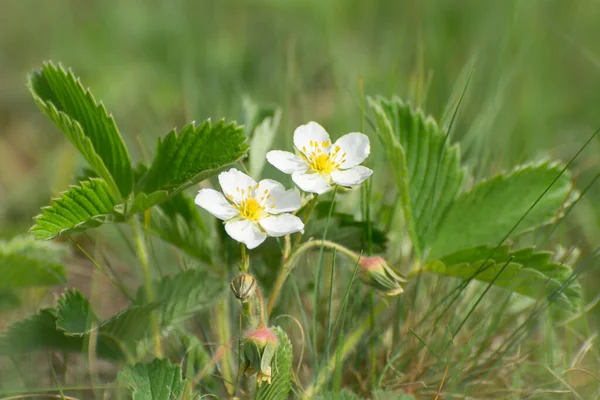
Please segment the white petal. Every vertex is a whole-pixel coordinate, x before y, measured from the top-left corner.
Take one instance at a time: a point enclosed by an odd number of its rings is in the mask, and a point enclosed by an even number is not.
[[[239,220],[225,223],[225,230],[233,239],[246,245],[248,249],[252,249],[258,246],[266,239],[267,235],[260,230],[259,227],[249,220]]]
[[[317,173],[303,173],[297,172],[292,174],[292,179],[300,189],[304,191],[313,193],[322,194],[332,189],[327,179],[327,178]]]
[[[219,174],[218,179],[221,187],[225,195],[238,204],[244,197],[243,193],[248,194],[249,188],[251,192],[254,190],[257,184],[255,180],[235,168],[233,168],[228,171],[223,172]]]
[[[275,150],[276,151],[271,151],[266,154],[267,161],[281,171],[287,174],[290,174],[297,171],[302,172],[307,171],[308,165],[305,160],[298,156],[290,152]]]
[[[356,166],[347,170],[338,170],[331,173],[331,177],[334,182],[339,185],[347,187],[357,185],[361,183],[367,179],[373,172],[372,170],[366,167],[362,166]]]
[[[310,143],[317,145],[323,150],[322,144],[326,142],[328,148],[330,141],[329,135],[322,126],[315,122],[312,121],[304,125],[299,126],[294,132],[294,146],[300,151],[308,155],[311,151]],[[312,149],[316,151],[316,146]]]
[[[368,136],[364,135],[365,134],[354,132],[356,133],[348,133],[337,140],[331,147],[332,155],[336,153],[334,159],[341,164],[340,168],[345,169],[351,168],[361,163],[366,159],[370,152],[370,142]],[[338,146],[340,150],[336,150]],[[344,163],[341,159],[345,159]]]
[[[222,220],[227,220],[233,218],[239,214],[238,210],[234,208],[220,192],[212,189],[203,189],[198,192],[194,202],[199,206],[203,208],[216,217]]]
[[[266,211],[271,214],[278,214],[284,212],[289,212],[297,210],[301,207],[301,200],[299,191],[295,189],[286,190],[282,184],[274,180],[266,179],[259,182],[256,196],[260,203],[262,205],[266,207]]]
[[[297,232],[303,232],[304,225],[301,219],[291,214],[281,214],[279,215],[274,215],[261,219],[259,222],[262,227],[267,233],[267,236],[278,237]]]

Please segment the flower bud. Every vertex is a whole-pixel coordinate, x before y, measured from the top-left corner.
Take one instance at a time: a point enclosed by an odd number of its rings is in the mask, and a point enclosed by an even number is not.
[[[255,278],[251,274],[241,272],[232,281],[230,286],[232,291],[236,298],[243,302],[247,302],[255,294],[256,288],[256,282]]]
[[[395,296],[401,294],[403,291],[401,284],[406,282],[408,282],[392,269],[382,257],[376,256],[371,257],[364,257],[359,260],[360,270],[359,274],[361,281],[373,287],[384,296]]]
[[[275,333],[270,328],[260,328],[247,332],[244,336],[242,341],[243,355],[243,365],[245,376],[251,376],[257,373],[257,379],[259,386],[264,381],[271,384],[272,372],[271,363],[275,353],[278,343],[278,339]]]

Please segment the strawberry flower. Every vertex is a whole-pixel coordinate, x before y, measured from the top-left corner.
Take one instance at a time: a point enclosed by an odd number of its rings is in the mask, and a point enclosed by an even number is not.
[[[244,244],[250,249],[257,247],[269,236],[276,237],[303,231],[304,227],[301,219],[289,213],[300,208],[301,204],[300,194],[297,189],[286,190],[282,184],[276,181],[268,179],[262,180],[258,183],[252,178],[238,170],[234,168],[219,174],[218,179],[224,195],[214,189],[203,189],[199,191],[195,199],[195,203],[219,219],[225,221],[225,230],[233,239]]]
[[[269,162],[278,169],[287,174],[291,174],[293,180],[299,188],[306,192],[321,194],[330,190],[333,184],[348,187],[358,185],[364,181],[372,174],[372,170],[359,164],[365,160],[370,152],[370,145],[369,138],[361,133],[349,133],[341,137],[332,145],[328,134],[322,126],[315,122],[309,122],[308,124],[302,125],[295,130],[293,139],[296,154],[277,150],[268,152],[266,157]]]

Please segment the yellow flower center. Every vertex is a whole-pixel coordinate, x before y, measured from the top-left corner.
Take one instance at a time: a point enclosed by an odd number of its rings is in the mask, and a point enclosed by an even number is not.
[[[232,201],[233,205],[239,212],[241,217],[255,222],[261,219],[267,207],[272,208],[275,204],[275,199],[271,198],[271,195],[266,188],[259,199],[255,198],[256,193],[255,192],[258,188],[258,184],[254,188],[250,186],[245,190],[238,187],[235,190],[242,196],[242,200],[237,205],[233,196],[229,195],[229,199]]]
[[[342,153],[341,157],[337,157],[341,149],[338,145],[330,152],[329,145],[330,147],[330,142],[324,141],[320,143],[316,141],[310,141],[310,148],[308,151],[306,147],[302,148],[303,155],[311,170],[320,174],[328,175],[339,168],[346,160],[346,152]]]
[[[258,221],[262,215],[264,208],[260,204],[255,198],[249,196],[240,203],[239,208],[240,215],[249,220]]]

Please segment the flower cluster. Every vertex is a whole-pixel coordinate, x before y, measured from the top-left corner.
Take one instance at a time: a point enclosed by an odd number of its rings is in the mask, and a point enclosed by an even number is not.
[[[298,210],[301,206],[300,192],[296,189],[286,190],[282,184],[268,178],[257,183],[254,179],[234,168],[220,174],[218,178],[223,194],[213,189],[201,189],[196,197],[195,203],[219,219],[225,221],[225,230],[233,239],[244,244],[250,249],[257,247],[269,236],[279,237],[303,231],[304,225],[301,219],[291,213]],[[360,165],[370,153],[369,137],[361,133],[348,133],[332,144],[329,135],[322,126],[314,121],[296,128],[293,138],[296,154],[278,150],[267,153],[267,160],[274,166],[283,172],[292,175],[292,179],[301,190],[311,193],[322,194],[332,189],[333,185],[348,187],[360,184],[372,174],[372,170]]]

